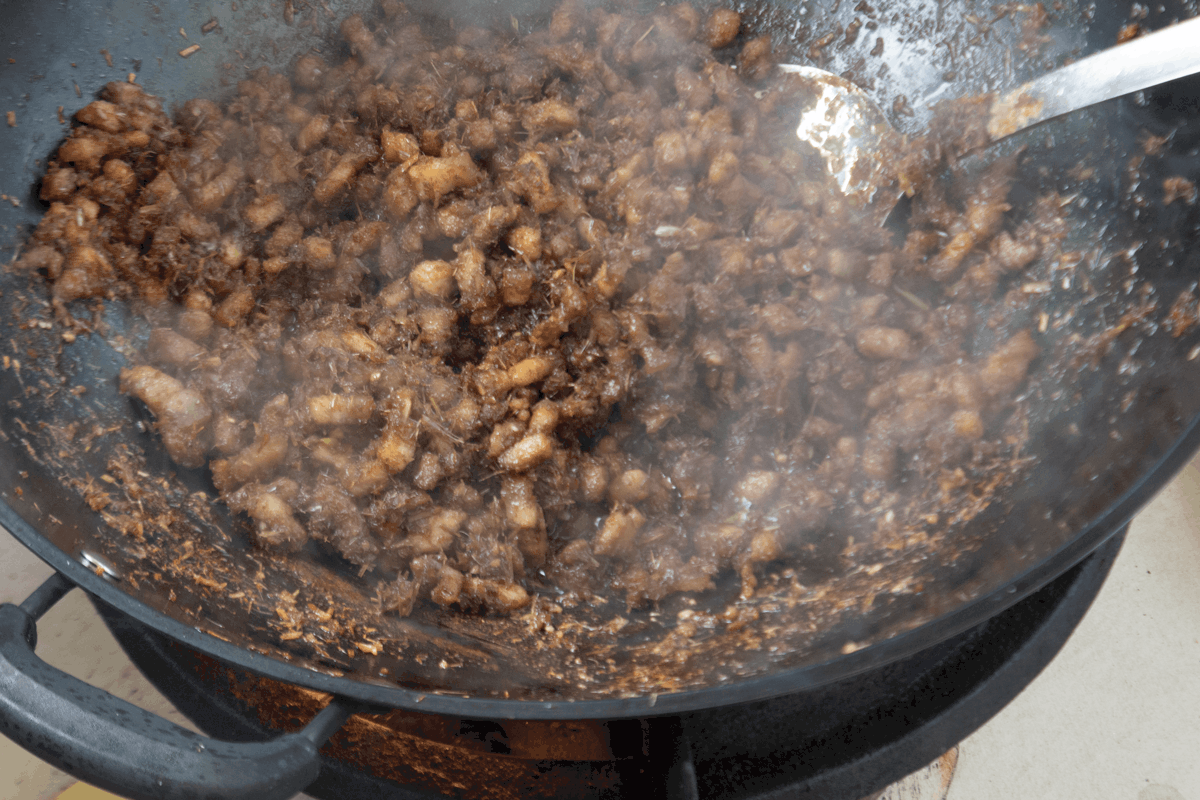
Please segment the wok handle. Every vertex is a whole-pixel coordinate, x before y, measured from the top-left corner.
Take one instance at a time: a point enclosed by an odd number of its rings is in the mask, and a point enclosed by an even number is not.
[[[301,731],[259,743],[232,743],[210,739],[185,729],[66,674],[39,659],[34,652],[37,640],[36,620],[75,586],[57,572],[20,605],[0,604],[0,731],[36,756],[86,782],[135,800],[247,799],[252,800],[286,800],[316,780],[320,769],[319,747],[355,712],[349,704],[336,698]]]

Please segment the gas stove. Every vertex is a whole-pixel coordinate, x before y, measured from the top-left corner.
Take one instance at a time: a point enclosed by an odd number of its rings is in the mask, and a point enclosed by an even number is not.
[[[1200,737],[1200,690],[1193,670],[1200,644],[1200,463],[1197,459],[1139,515],[1103,590],[1060,654],[1025,691],[956,748],[939,755],[937,741],[892,767],[892,773],[927,758],[930,764],[887,788],[877,800],[1007,800],[1012,797],[1166,800],[1200,796],[1200,767],[1190,755]],[[43,619],[38,653],[57,666],[177,723],[188,724],[125,657],[81,592],[72,594]],[[73,780],[0,737],[0,795],[11,800],[50,800]],[[0,534],[0,600],[21,600],[51,571],[15,540]],[[447,728],[443,719],[441,731],[408,727],[416,742],[426,741],[430,752],[450,755],[422,766],[451,763],[464,750],[488,751],[505,742],[496,730],[469,725]],[[270,697],[268,685],[257,691],[219,698],[204,712],[188,709],[198,720],[245,717],[250,702],[262,706]],[[530,736],[518,743],[518,729],[501,723],[509,749],[529,748]],[[287,725],[298,724],[320,698],[303,699],[290,708],[299,715]],[[262,737],[263,726],[241,720],[241,738]],[[324,796],[338,796],[336,766],[321,783],[334,785]],[[871,786],[887,778],[876,773]],[[773,796],[796,796],[783,789]]]
[[[813,691],[675,716],[579,722],[454,719],[399,710],[355,717],[323,748],[324,764],[319,780],[306,791],[316,798],[456,798],[579,797],[754,798],[812,797],[847,800],[870,797],[932,761],[940,777],[948,774],[946,753],[999,711],[1028,684],[1057,653],[1098,592],[1124,540],[1123,530],[1084,562],[1034,595],[981,625],[912,657]],[[328,698],[318,693],[250,675],[180,645],[101,605],[98,610],[132,661],[174,705],[208,735],[231,741],[261,741],[303,727]]]

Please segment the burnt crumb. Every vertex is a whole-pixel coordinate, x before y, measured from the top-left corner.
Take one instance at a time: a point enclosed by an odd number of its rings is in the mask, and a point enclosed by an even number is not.
[[[856,41],[863,23],[862,19],[856,18],[846,27],[844,38],[844,43],[847,45],[851,45]]]
[[[1181,292],[1171,306],[1165,321],[1165,327],[1172,337],[1178,338],[1184,335],[1200,322],[1200,303],[1195,292],[1195,286]]]
[[[1194,182],[1179,176],[1172,176],[1163,180],[1163,205],[1169,205],[1177,200],[1181,200],[1189,205],[1193,205],[1196,200],[1197,190]]]
[[[1146,155],[1155,156],[1160,155],[1163,151],[1164,146],[1170,141],[1171,136],[1157,136],[1147,132],[1142,135],[1140,139],[1143,151]]]
[[[1116,38],[1116,43],[1121,44],[1132,40],[1141,35],[1142,31],[1140,24],[1136,22],[1131,22],[1121,27]]]

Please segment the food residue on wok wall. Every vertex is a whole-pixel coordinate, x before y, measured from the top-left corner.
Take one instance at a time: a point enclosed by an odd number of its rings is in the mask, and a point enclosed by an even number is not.
[[[899,547],[914,523],[987,503],[972,491],[1001,484],[1020,461],[1024,425],[1013,404],[1040,352],[1034,303],[1044,288],[1026,275],[1067,236],[1060,197],[1047,194],[1017,216],[1007,200],[1017,158],[1000,159],[969,183],[941,180],[947,159],[982,130],[971,103],[948,109],[932,138],[916,143],[899,168],[915,191],[906,235],[866,226],[828,184],[820,160],[790,144],[804,84],[776,70],[771,37],[743,37],[736,12],[675,5],[644,14],[593,9],[567,0],[542,28],[515,31],[421,25],[401,3],[383,2],[376,17],[351,17],[341,25],[349,56],[305,54],[288,74],[254,72],[226,105],[192,99],[172,117],[135,83],[109,83],[50,162],[41,192],[50,207],[18,264],[45,274],[67,340],[87,332],[76,302],[101,297],[131,302],[152,325],[148,340],[120,376],[121,389],[151,410],[167,452],[180,467],[205,468],[262,553],[286,559],[317,549],[376,581],[380,608],[403,615],[425,602],[492,614],[514,613],[545,592],[569,606],[613,587],[634,607],[709,588],[720,573],[735,571],[748,598],[769,563],[829,573]]]

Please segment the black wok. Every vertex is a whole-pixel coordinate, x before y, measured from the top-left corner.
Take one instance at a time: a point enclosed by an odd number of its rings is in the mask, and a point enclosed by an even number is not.
[[[49,680],[37,694],[18,679],[42,669],[28,652],[37,615],[73,584],[156,630],[230,664],[356,702],[481,718],[570,719],[628,717],[716,706],[818,687],[920,651],[1004,610],[1080,561],[1122,526],[1200,446],[1200,329],[1169,330],[1161,324],[1175,299],[1200,276],[1199,211],[1186,201],[1163,204],[1163,178],[1200,179],[1196,81],[1175,82],[1141,98],[1126,98],[1028,133],[1020,175],[1026,199],[1052,189],[1078,197],[1067,207],[1090,293],[1053,295],[1046,302],[1075,304],[1069,323],[1041,335],[1046,357],[1073,367],[1040,372],[1028,388],[1031,466],[1003,498],[939,540],[939,547],[889,567],[921,589],[813,620],[762,604],[756,619],[735,632],[711,636],[686,659],[659,659],[654,646],[670,635],[680,605],[635,612],[612,602],[589,621],[598,627],[619,614],[634,620],[602,652],[539,650],[517,622],[464,619],[426,608],[390,632],[398,646],[377,656],[329,641],[282,640],[270,623],[270,609],[230,598],[239,586],[214,591],[198,573],[178,569],[180,532],[118,534],[120,524],[86,503],[117,449],[139,454],[145,475],[170,477],[159,497],[181,509],[189,540],[222,551],[250,583],[262,568],[268,593],[332,586],[354,590],[320,563],[303,572],[263,563],[221,508],[198,510],[194,495],[212,490],[205,475],[177,470],[115,385],[123,349],[146,334],[144,324],[113,302],[96,311],[97,334],[66,344],[52,324],[43,289],[10,269],[3,273],[0,321],[6,341],[0,391],[0,522],[61,574],[21,611],[6,606],[3,729],[31,743],[30,725],[48,742],[69,722],[30,722],[39,710],[70,711],[72,693],[91,715],[91,744],[101,744],[113,711]],[[68,129],[62,124],[106,82],[134,76],[148,90],[174,105],[194,96],[220,97],[245,70],[264,64],[281,68],[310,46],[331,47],[335,21],[366,2],[300,9],[289,26],[281,4],[195,5],[114,1],[75,7],[4,0],[3,111],[14,110],[16,127],[0,127],[0,189],[17,202],[0,201],[0,242],[9,260],[41,213],[36,185],[44,163]],[[920,98],[960,96],[1016,83],[1065,56],[1110,46],[1130,17],[1127,5],[1061,9],[1036,63],[1007,58],[1022,35],[1013,20],[977,17],[974,5],[902,3],[886,8],[759,3],[744,8],[749,30],[772,30],[791,62],[821,57],[823,67],[868,81],[899,128],[917,132],[929,117]],[[495,18],[545,13],[533,0],[515,6],[490,3],[412,4],[417,10]],[[1087,360],[1065,357],[1131,312],[1137,320]],[[857,19],[869,22],[856,40],[841,36],[817,54],[811,43]],[[1195,14],[1190,5],[1174,5],[1139,21],[1150,29]],[[1160,153],[1129,168],[1146,134],[1171,135]],[[308,737],[316,742],[349,711],[337,704]],[[299,765],[312,745],[290,740],[277,755]],[[732,580],[703,601],[719,609],[737,594]],[[1069,177],[1080,159],[1096,171],[1085,181]],[[866,54],[883,39],[885,72]],[[202,48],[186,60],[177,53],[193,42]],[[79,770],[100,770],[101,752]],[[202,34],[211,17],[220,27]]]

